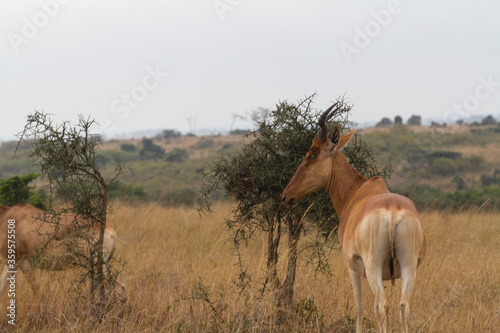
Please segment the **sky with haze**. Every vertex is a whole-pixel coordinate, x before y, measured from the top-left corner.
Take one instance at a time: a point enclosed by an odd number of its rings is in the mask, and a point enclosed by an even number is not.
[[[106,138],[147,129],[176,129],[183,132],[209,130],[215,133],[233,128],[249,128],[251,123],[234,115],[244,116],[260,107],[272,109],[280,100],[295,101],[317,92],[314,107],[322,110],[343,93],[354,105],[350,119],[361,124],[399,115],[405,120],[413,114],[449,123],[475,115],[500,114],[500,2],[483,0],[401,1],[196,0],[146,1],[115,0],[103,1],[50,0],[26,1],[0,0],[0,140],[12,140],[23,129],[27,114],[39,109],[54,115],[54,119],[76,121],[78,113],[95,118]]]

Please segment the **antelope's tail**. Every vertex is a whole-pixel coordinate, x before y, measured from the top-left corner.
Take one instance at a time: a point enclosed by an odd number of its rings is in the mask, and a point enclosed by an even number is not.
[[[389,239],[391,254],[391,258],[389,264],[390,273],[391,277],[391,282],[394,287],[395,284],[395,277],[396,261],[395,252],[394,239],[394,235],[398,225],[399,221],[399,220],[396,216],[392,216],[392,217],[388,222]]]
[[[106,227],[105,233],[108,239],[107,246],[106,246],[108,253],[107,259],[108,261],[112,259],[116,249],[117,235],[114,229],[110,227]]]

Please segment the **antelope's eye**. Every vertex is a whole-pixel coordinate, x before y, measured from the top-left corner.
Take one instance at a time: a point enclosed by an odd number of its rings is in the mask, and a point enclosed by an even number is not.
[[[309,159],[313,159],[317,157],[317,155],[315,154],[310,154],[309,157]]]

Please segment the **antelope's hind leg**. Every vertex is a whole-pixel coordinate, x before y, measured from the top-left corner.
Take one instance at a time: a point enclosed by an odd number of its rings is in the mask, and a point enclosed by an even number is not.
[[[28,259],[19,259],[18,262],[18,267],[23,273],[26,277],[31,286],[32,289],[35,294],[37,294],[39,290],[39,283],[34,274],[34,270],[32,265]]]
[[[408,329],[410,312],[410,298],[415,284],[416,278],[416,273],[418,257],[417,255],[411,255],[411,250],[404,247],[406,246],[400,246],[396,255],[400,264],[401,274],[401,286],[402,296],[400,302],[400,315],[403,332],[407,333]]]
[[[357,312],[356,317],[356,333],[361,333],[363,325],[362,324],[362,317],[363,311],[362,296],[361,279],[359,275],[353,270],[349,267],[349,271],[353,288],[354,295],[356,308]]]
[[[384,288],[382,277],[382,264],[373,263],[373,259],[371,263],[367,263],[366,268],[367,279],[371,289],[375,297],[374,309],[378,322],[379,328],[379,332],[388,332],[388,322],[389,308],[385,297]]]
[[[4,290],[7,285],[7,272],[9,271],[7,263],[7,260],[4,266],[4,269],[0,278],[0,296],[2,295]]]
[[[395,254],[400,266],[401,274],[401,286],[402,296],[400,302],[400,315],[403,332],[408,332],[410,312],[410,298],[413,291],[416,279],[416,273],[419,260],[419,255],[424,242],[424,238],[418,223],[412,223],[410,220],[405,223],[401,223],[398,227],[395,234],[395,246],[396,250]]]

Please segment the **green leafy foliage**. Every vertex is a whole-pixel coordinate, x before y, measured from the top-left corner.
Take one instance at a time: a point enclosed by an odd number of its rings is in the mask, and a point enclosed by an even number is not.
[[[480,126],[495,125],[497,123],[496,119],[491,115],[489,115],[482,119],[482,120],[480,124],[482,125]]]
[[[229,132],[229,135],[247,135],[251,133],[252,132],[246,129],[234,129]]]
[[[137,147],[135,145],[131,144],[121,144],[120,147],[120,149],[126,152],[136,153]]]
[[[464,179],[461,177],[457,175],[453,180],[453,184],[454,182],[456,186],[456,190],[461,191],[459,190],[464,190],[466,189],[466,185]]]
[[[428,171],[429,173],[441,176],[449,176],[454,175],[457,170],[457,166],[455,165],[451,159],[447,158],[440,157],[440,158],[435,159],[429,167]]]
[[[421,126],[421,116],[416,115],[412,115],[407,121],[408,125],[413,126]]]
[[[180,137],[181,135],[181,133],[175,130],[169,129],[165,130],[163,130],[162,134],[163,138],[167,140]]]
[[[495,168],[492,175],[484,174],[482,174],[480,180],[482,185],[485,186],[496,185],[500,185],[500,169]]]
[[[470,209],[481,209],[485,211],[496,209],[500,209],[500,185],[493,185],[486,187],[481,190],[461,190],[451,193],[445,192],[439,188],[424,184],[413,184],[406,188],[400,188],[395,191],[410,198],[416,205],[419,210],[431,209],[459,211]]]
[[[154,144],[152,139],[145,138],[141,141],[143,146],[139,153],[142,158],[147,159],[159,159],[163,157],[165,153],[165,150],[159,146],[155,144]]]
[[[136,153],[128,152],[121,150],[105,150],[101,151],[96,161],[99,166],[104,166],[107,164],[113,165],[120,164],[127,164],[132,161],[136,161],[141,160],[141,156]]]
[[[110,184],[109,189],[109,198],[123,198],[129,200],[137,200],[144,201],[148,198],[147,194],[142,187],[134,185],[126,184],[120,181],[116,180]]]
[[[381,165],[390,165],[396,175],[392,179],[400,188],[431,179],[444,190],[451,190],[451,180],[457,176],[462,177],[470,185],[476,174],[487,173],[495,166],[480,155],[466,155],[457,151],[462,151],[463,147],[483,147],[490,145],[500,145],[500,136],[490,128],[485,128],[473,133],[469,132],[443,133],[436,131],[413,132],[410,127],[400,125],[391,127],[389,131],[377,131],[363,134],[364,140],[372,145],[373,151]],[[468,148],[464,151],[475,151]]]
[[[185,149],[180,148],[176,148],[166,154],[165,159],[168,162],[172,162],[179,163],[189,158],[189,154],[187,150]]]
[[[31,173],[23,176],[14,176],[8,179],[0,180],[0,205],[9,206],[13,206],[20,203],[29,203],[41,209],[45,209],[45,202],[47,198],[44,191],[32,192],[33,188],[29,186],[29,183],[36,179],[41,174],[35,174]]]

